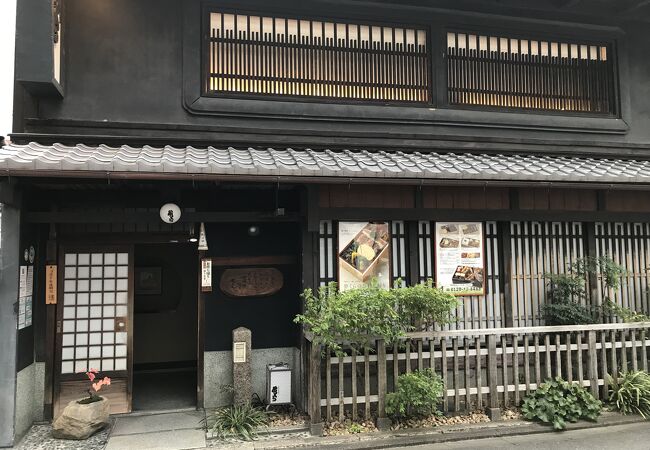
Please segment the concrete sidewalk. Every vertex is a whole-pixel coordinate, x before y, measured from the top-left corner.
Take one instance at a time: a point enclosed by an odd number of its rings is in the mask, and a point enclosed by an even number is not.
[[[450,450],[454,449],[473,450],[483,450],[519,448],[524,448],[528,450],[561,450],[565,449],[578,450],[616,450],[620,449],[631,450],[646,450],[650,448],[650,424],[645,422],[592,429],[587,429],[562,432],[472,440],[404,447],[394,447],[395,450]]]
[[[204,411],[187,411],[183,412],[164,413],[149,415],[126,415],[117,417],[111,431],[105,450],[134,450],[167,449],[171,450],[182,449],[195,449],[207,447],[205,432],[201,422],[205,416]]]
[[[265,442],[261,441],[245,443],[229,448],[251,450],[287,449],[299,447],[317,450],[368,450],[400,448],[440,448],[458,442],[461,447],[469,442],[480,443],[492,439],[508,439],[518,436],[524,437],[533,435],[568,436],[580,429],[587,433],[596,431],[605,433],[614,427],[637,425],[650,428],[650,424],[644,421],[638,416],[623,416],[616,413],[604,412],[597,422],[588,422],[584,421],[568,425],[568,431],[562,433],[554,431],[552,427],[526,421],[508,421],[463,425],[442,426],[435,428],[368,433],[352,435],[319,438],[313,437],[288,441]],[[642,448],[650,449],[650,441]]]

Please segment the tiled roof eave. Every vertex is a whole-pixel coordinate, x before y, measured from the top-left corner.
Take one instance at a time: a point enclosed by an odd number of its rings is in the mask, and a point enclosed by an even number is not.
[[[60,144],[49,146],[33,143],[26,145],[10,145],[0,149],[0,174],[19,176],[87,178],[198,179],[230,178],[251,179],[276,178],[302,180],[320,180],[365,182],[390,181],[413,184],[429,184],[436,182],[465,184],[470,183],[498,184],[503,183],[525,183],[623,185],[650,184],[650,161],[613,159],[579,158],[517,154],[513,155],[458,153],[389,152],[385,151],[354,150],[334,151],[330,150],[264,149],[173,147],[152,147],[64,146]]]

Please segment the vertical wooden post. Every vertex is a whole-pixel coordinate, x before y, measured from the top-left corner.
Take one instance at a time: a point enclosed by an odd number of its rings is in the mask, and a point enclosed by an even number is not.
[[[587,256],[594,257],[597,255],[597,245],[595,235],[595,222],[589,222],[583,224],[585,231],[584,235],[586,240],[585,245]],[[592,306],[599,306],[602,302],[603,299],[599,299],[599,295],[597,274],[593,274],[589,273],[587,278],[589,301]],[[597,315],[601,316],[600,308],[598,311]],[[603,317],[598,317],[599,320],[603,320]]]
[[[500,264],[501,268],[500,273],[500,278],[502,285],[501,291],[504,298],[504,314],[505,318],[503,322],[505,327],[514,327],[512,288],[512,271],[510,254],[512,255],[510,222],[498,222],[498,238],[501,244],[502,251],[499,254]]]
[[[598,379],[598,366],[596,344],[596,332],[591,329],[588,333],[588,356],[587,360],[588,368],[588,375],[590,382],[591,392],[594,397],[599,398]]]
[[[405,280],[409,286],[413,286],[417,284],[419,280],[419,274],[420,270],[419,265],[419,245],[418,228],[419,224],[416,220],[415,222],[407,222],[405,223],[407,235],[408,257],[408,263],[407,280]]]
[[[54,411],[54,377],[55,363],[56,341],[56,305],[46,305],[45,340],[45,371],[43,413],[44,420],[52,420]],[[49,233],[46,248],[46,264],[51,264],[56,265],[58,261],[58,251],[57,232],[56,225],[51,223],[49,227]],[[57,210],[54,206],[53,210]]]
[[[378,394],[378,410],[377,429],[384,431],[390,429],[391,422],[386,413],[385,406],[387,390],[387,375],[386,352],[386,345],[383,339],[376,340],[377,364]]]
[[[487,363],[488,373],[488,385],[490,390],[489,399],[489,406],[487,409],[488,415],[492,421],[501,420],[501,412],[499,407],[497,386],[498,382],[497,364],[498,360],[497,355],[497,336],[492,334],[487,336],[488,359]],[[505,389],[507,389],[507,384],[505,383]]]
[[[202,259],[206,256],[206,252],[199,250],[197,255],[198,259],[197,264],[197,276],[198,280],[197,285],[197,388],[196,392],[197,398],[197,408],[204,408],[205,404],[205,392],[204,388],[205,380],[205,367],[204,363],[205,353],[205,303],[201,285],[202,281]]]
[[[310,342],[309,347],[309,397],[310,431],[311,435],[319,436],[323,436],[323,425],[321,415],[321,373],[321,350],[320,346]]]

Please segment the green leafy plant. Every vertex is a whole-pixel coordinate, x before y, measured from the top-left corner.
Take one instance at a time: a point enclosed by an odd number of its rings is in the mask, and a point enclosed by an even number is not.
[[[386,395],[386,413],[395,417],[427,416],[437,412],[437,407],[441,400],[444,388],[444,384],[440,376],[434,373],[429,369],[421,371],[415,371],[411,373],[400,375],[397,380],[395,392],[390,393]]]
[[[349,425],[347,431],[351,434],[358,434],[363,432],[365,430],[364,429],[360,424],[356,423],[353,423]]]
[[[429,279],[425,282],[412,286],[403,286],[402,280],[398,279],[392,292],[395,298],[398,314],[402,322],[403,328],[407,331],[411,331],[419,327],[427,327],[435,324],[442,325],[452,322],[451,312],[460,304],[455,296],[435,287],[432,279]]]
[[[620,286],[621,279],[626,273],[625,269],[607,256],[580,258],[568,266],[566,274],[546,274],[545,276],[548,281],[547,292],[547,303],[542,307],[545,320],[547,325],[578,325],[595,323],[599,313],[599,309],[587,304],[586,283],[587,277],[600,277],[602,281],[601,285],[602,289],[601,296],[603,303],[610,303],[609,294]]]
[[[546,381],[534,392],[526,396],[522,408],[522,412],[525,418],[553,425],[555,430],[565,430],[567,422],[575,422],[581,419],[596,421],[602,410],[602,403],[582,387],[577,384],[566,382],[560,377]]]
[[[389,343],[394,342],[406,332],[412,330],[414,321],[430,323],[447,323],[450,319],[450,312],[458,305],[455,298],[434,287],[431,282],[411,287],[400,287],[392,289],[383,289],[375,279],[366,286],[341,292],[335,282],[322,287],[315,293],[310,289],[305,290],[302,295],[305,305],[303,314],[297,315],[294,321],[301,324],[311,333],[315,344],[322,345],[339,354],[343,353],[343,344],[358,347],[368,348],[372,347],[376,339],[382,339]]]
[[[607,376],[609,387],[609,401],[612,406],[623,414],[639,414],[645,419],[650,419],[650,374],[643,371],[628,371],[621,374],[620,378],[614,378],[609,375]]]
[[[622,307],[608,299],[602,304],[603,312],[606,314],[618,316],[622,321],[626,323],[641,322],[646,322],[650,321],[650,316]]]
[[[250,405],[235,405],[218,409],[206,417],[204,423],[207,430],[212,432],[217,437],[221,439],[231,437],[240,438],[246,440],[253,440],[258,436],[260,429],[264,429],[268,426],[269,416],[263,409],[254,407]]]
[[[337,353],[341,353],[343,343],[367,348],[371,346],[374,339],[382,338],[391,343],[402,334],[400,319],[394,307],[394,298],[389,290],[382,289],[376,281],[372,281],[368,286],[339,292],[335,282],[320,288],[316,296],[310,289],[305,290],[302,295],[305,302],[304,314],[296,316],[295,321],[304,325],[309,332],[313,333],[313,342],[324,346]]]
[[[559,275],[547,274],[546,277],[548,281],[547,297],[547,301],[542,308],[546,324],[551,326],[558,325],[571,325],[590,324],[595,322],[595,316],[593,308],[583,305],[586,301],[585,281],[584,277],[573,273]]]

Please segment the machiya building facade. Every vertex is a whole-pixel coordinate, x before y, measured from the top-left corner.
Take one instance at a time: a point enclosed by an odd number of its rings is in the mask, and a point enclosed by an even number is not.
[[[399,279],[409,284],[430,280],[459,295],[460,303],[449,331],[542,326],[547,273],[562,273],[577,257],[607,255],[629,271],[613,298],[622,307],[650,313],[650,116],[649,7],[642,0],[600,1],[311,1],[109,0],[18,0],[14,124],[11,142],[0,150],[2,221],[0,300],[0,446],[10,446],[35,421],[52,419],[83,390],[83,371],[94,366],[113,378],[108,394],[113,412],[226,405],[230,399],[221,387],[232,382],[232,330],[243,325],[252,331],[253,389],[263,397],[266,391],[266,364],[285,362],[293,369],[292,401],[306,411],[337,406],[339,394],[311,400],[316,384],[305,337],[293,319],[301,310],[303,289],[337,281],[344,290],[376,279],[388,287]],[[588,279],[587,302],[600,304],[600,279]],[[153,373],[161,382],[159,392],[147,382]],[[382,400],[367,393],[366,404]],[[332,391],[329,375],[321,383]]]

